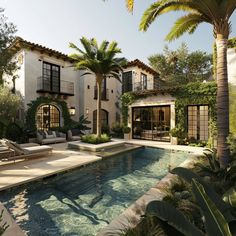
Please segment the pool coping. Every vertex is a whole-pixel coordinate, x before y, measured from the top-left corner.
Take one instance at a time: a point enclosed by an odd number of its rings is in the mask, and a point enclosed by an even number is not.
[[[119,235],[127,230],[127,229],[135,227],[140,221],[141,216],[144,214],[146,206],[150,202],[154,200],[162,200],[166,196],[166,192],[162,190],[171,187],[173,183],[176,179],[176,175],[169,173],[159,181],[151,188],[144,194],[139,198],[130,206],[124,210],[121,214],[111,221],[107,226],[103,228],[98,232],[97,236],[114,236]],[[202,156],[202,153],[198,152],[197,153],[191,152],[192,156],[187,158],[184,162],[182,162],[179,166],[187,168],[191,168],[200,156]],[[183,150],[178,150],[181,151]]]

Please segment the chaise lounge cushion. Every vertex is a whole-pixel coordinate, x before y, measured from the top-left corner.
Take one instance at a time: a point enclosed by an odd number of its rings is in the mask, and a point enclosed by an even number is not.
[[[39,154],[43,152],[50,152],[52,151],[52,147],[48,146],[44,145],[46,146],[37,146],[27,147],[23,148],[25,154],[37,154],[37,153]]]

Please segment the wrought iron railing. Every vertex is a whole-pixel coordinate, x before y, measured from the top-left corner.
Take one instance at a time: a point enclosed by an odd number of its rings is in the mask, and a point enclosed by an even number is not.
[[[74,95],[74,84],[73,82],[61,80],[57,82],[58,81],[53,81],[49,78],[42,76],[37,78],[37,91],[40,92],[45,92],[62,94],[69,95]]]

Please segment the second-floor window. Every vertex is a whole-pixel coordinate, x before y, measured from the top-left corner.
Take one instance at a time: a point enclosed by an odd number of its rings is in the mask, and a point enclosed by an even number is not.
[[[43,79],[44,89],[48,91],[56,92],[60,92],[60,66],[52,64],[47,62],[43,62]]]
[[[147,89],[147,75],[143,73],[141,73],[141,85],[142,89]]]
[[[127,71],[129,72],[123,72],[122,77],[122,93],[123,93],[127,92],[132,91],[132,71]]]

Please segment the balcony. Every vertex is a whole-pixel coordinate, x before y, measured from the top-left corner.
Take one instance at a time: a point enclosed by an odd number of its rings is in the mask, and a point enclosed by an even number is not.
[[[59,81],[61,82],[55,81],[53,84],[51,80],[51,79],[44,77],[39,77],[37,80],[37,92],[43,93],[45,92],[53,94],[58,94],[63,95],[74,96],[74,83],[72,82],[61,80]]]
[[[109,89],[102,89],[101,97],[101,101],[102,100],[108,101],[109,99]],[[94,99],[97,99],[98,97],[98,93],[97,86],[95,86],[94,89]]]

